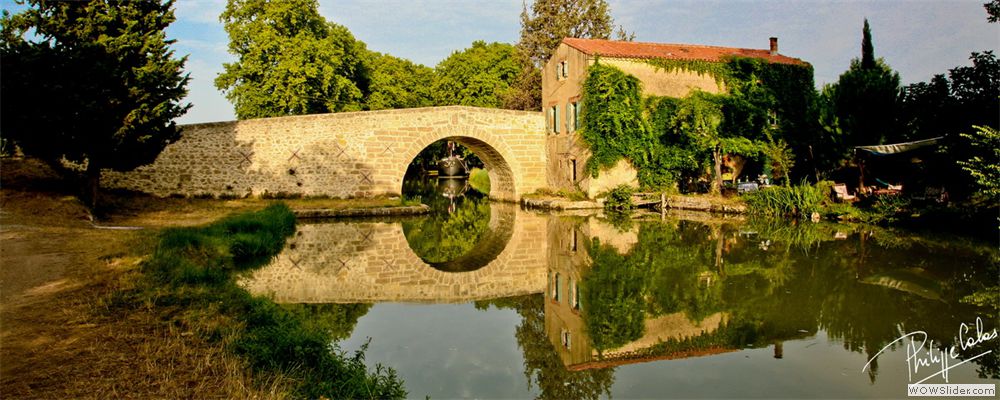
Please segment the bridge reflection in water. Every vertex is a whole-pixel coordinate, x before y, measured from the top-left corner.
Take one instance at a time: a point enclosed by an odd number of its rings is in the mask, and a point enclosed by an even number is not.
[[[539,293],[544,290],[546,273],[546,242],[540,239],[545,237],[547,220],[544,216],[518,211],[516,204],[492,203],[490,207],[489,229],[468,252],[453,260],[428,263],[411,250],[400,221],[367,222],[363,220],[344,223],[300,223],[294,238],[289,240],[284,250],[270,265],[257,271],[242,283],[251,293],[271,295],[278,303],[342,303],[401,302],[453,303]],[[454,265],[460,262],[468,272],[448,272],[462,269]]]

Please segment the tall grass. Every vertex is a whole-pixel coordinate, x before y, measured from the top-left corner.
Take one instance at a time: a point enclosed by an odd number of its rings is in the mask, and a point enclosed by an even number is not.
[[[253,296],[235,284],[232,273],[260,266],[266,263],[284,247],[285,239],[295,232],[295,217],[286,205],[276,204],[258,212],[230,216],[205,227],[168,229],[160,235],[158,246],[143,268],[149,280],[147,299],[159,306],[179,306],[193,313],[219,313],[215,317],[232,321],[207,334],[211,337],[231,337],[230,350],[245,359],[258,375],[276,374],[291,377],[298,385],[293,396],[309,398],[402,398],[407,394],[392,368],[377,367],[370,372],[364,364],[364,348],[351,355],[346,354],[333,345],[333,332],[304,320],[302,314],[292,312],[267,298]]]
[[[742,197],[746,203],[748,212],[758,215],[788,217],[809,217],[812,213],[821,211],[827,199],[827,195],[822,188],[804,183],[796,186],[775,186],[744,194]]]

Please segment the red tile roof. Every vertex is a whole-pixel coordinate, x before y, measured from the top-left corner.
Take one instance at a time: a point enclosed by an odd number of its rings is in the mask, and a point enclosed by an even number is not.
[[[775,63],[798,65],[809,65],[800,59],[779,55],[771,55],[768,49],[750,49],[681,44],[648,43],[574,38],[565,38],[562,42],[589,55],[622,58],[657,58],[687,60],[722,61],[727,57],[733,56],[759,58]]]

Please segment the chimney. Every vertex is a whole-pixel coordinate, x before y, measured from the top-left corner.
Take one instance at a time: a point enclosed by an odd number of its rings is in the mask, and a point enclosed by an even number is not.
[[[776,37],[770,37],[770,55],[774,56],[778,55],[778,38]]]

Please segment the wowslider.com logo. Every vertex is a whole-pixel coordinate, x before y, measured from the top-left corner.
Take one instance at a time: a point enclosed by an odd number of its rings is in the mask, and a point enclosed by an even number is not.
[[[992,397],[996,396],[995,384],[907,384],[907,396],[918,397],[936,397],[940,396],[959,397],[972,397],[987,396]]]

